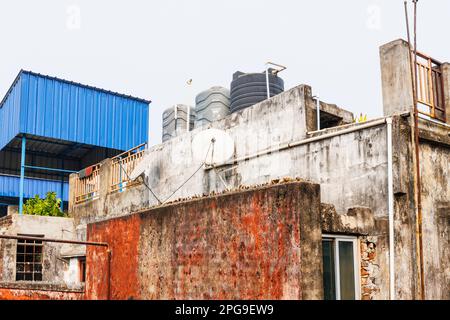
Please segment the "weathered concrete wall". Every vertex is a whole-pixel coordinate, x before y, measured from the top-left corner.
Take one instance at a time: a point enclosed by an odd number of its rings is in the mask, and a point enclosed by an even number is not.
[[[412,112],[414,101],[412,91],[412,74],[409,56],[409,46],[407,42],[401,39],[397,39],[380,47],[380,59],[381,65],[382,87],[383,101],[384,115],[388,116],[404,112]]]
[[[0,283],[0,300],[84,300],[84,294],[83,290],[79,290],[75,291],[63,286],[48,284],[32,284],[28,283],[24,284],[16,283]]]
[[[450,135],[450,130],[446,130],[441,126],[441,134],[447,133],[447,140],[443,143],[438,143],[423,139],[420,146],[420,155],[422,186],[423,241],[424,245],[425,275],[425,295],[427,299],[450,299]]]
[[[322,201],[334,204],[340,213],[345,213],[349,207],[360,206],[372,207],[376,215],[386,215],[386,201],[383,200],[386,194],[386,132],[383,126],[369,129],[311,143],[223,167],[217,168],[227,184],[232,188],[241,185],[248,185],[267,182],[271,180],[288,176],[299,177],[321,183]],[[304,115],[303,92],[309,87],[299,87],[273,99],[233,115],[229,118],[212,124],[214,128],[220,129],[225,128],[225,132],[231,136],[235,143],[234,160],[269,148],[275,148],[285,143],[300,141],[310,137],[301,125],[301,119]],[[147,175],[149,185],[160,198],[165,199],[185,181],[198,168],[200,161],[195,159],[192,143],[199,131],[194,131],[151,149]],[[183,198],[223,190],[224,186],[214,170],[202,170],[170,199]],[[149,194],[149,205],[157,204],[156,198]],[[321,135],[330,132],[326,129]]]
[[[148,165],[147,176],[148,183],[154,189],[161,199],[165,199],[177,188],[201,165],[192,148],[192,143],[197,134],[209,127],[226,131],[235,142],[235,159],[243,156],[288,142],[301,140],[309,137],[308,132],[316,129],[316,119],[315,102],[312,98],[311,87],[302,85],[254,106],[233,114],[222,120],[215,122],[211,125],[190,132],[150,149],[151,161]],[[144,186],[137,187],[125,196],[118,194],[108,195],[107,191],[109,186],[101,182],[101,190],[100,199],[84,204],[70,207],[76,221],[84,223],[115,216],[157,204],[156,200]],[[223,186],[215,175],[202,170],[181,190],[172,196],[169,200],[200,194],[208,194],[213,191],[221,191]],[[262,175],[255,183],[267,182],[273,179],[286,176],[285,167],[274,169],[277,160],[269,157],[270,167],[263,163],[261,170],[254,160],[251,164],[254,168],[248,175],[255,176]],[[322,102],[321,111],[340,119],[340,124],[352,122],[352,113]],[[101,180],[109,183],[109,165],[106,161],[101,173]],[[230,187],[254,183],[243,180],[237,174]],[[299,171],[294,168],[289,173],[293,177],[298,176]],[[207,153],[207,145],[203,153]]]
[[[320,186],[311,183],[299,182],[278,185],[167,205],[129,216],[89,225],[88,230],[89,240],[109,241],[112,252],[111,295],[117,299],[317,299],[323,298],[320,209]],[[95,264],[88,263],[88,279],[87,290],[92,298],[106,297],[106,290],[104,254],[88,248],[88,260],[97,255]]]
[[[73,235],[75,231],[73,218],[48,217],[14,214],[0,219],[0,234],[15,235],[44,236],[50,238],[73,240]],[[43,281],[53,283],[64,283],[64,272],[68,266],[60,259],[60,252],[64,245],[56,243],[44,243],[43,256]],[[16,262],[17,240],[12,240],[0,239],[0,281],[14,282],[16,277]]]
[[[124,189],[125,192],[119,193],[120,192],[110,193],[111,175],[111,159],[106,159],[102,164],[100,168],[100,192],[99,197],[95,200],[76,205],[74,203],[74,196],[75,198],[74,188],[70,188],[70,196],[69,194],[70,204],[69,211],[75,220],[75,225],[80,226],[85,225],[91,222],[122,215],[145,208],[149,206],[148,196],[149,198],[148,189],[142,184],[130,187]],[[71,186],[77,174],[70,176]]]

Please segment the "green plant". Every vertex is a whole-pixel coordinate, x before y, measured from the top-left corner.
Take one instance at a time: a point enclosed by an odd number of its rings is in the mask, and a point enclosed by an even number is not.
[[[29,199],[24,205],[23,210],[24,214],[42,216],[65,217],[65,213],[61,209],[61,199],[58,199],[55,192],[48,192],[43,200],[37,195],[33,198]]]

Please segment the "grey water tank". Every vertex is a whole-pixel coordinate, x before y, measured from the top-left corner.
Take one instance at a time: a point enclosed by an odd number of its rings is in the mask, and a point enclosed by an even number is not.
[[[195,121],[196,116],[195,111],[191,106],[184,105],[179,104],[165,110],[163,114],[163,124],[162,141],[165,142],[177,136],[185,133],[193,129]]]
[[[227,116],[230,112],[230,91],[227,89],[222,87],[216,86],[204,91],[197,95],[196,100],[196,116],[195,128],[210,124],[211,122],[219,120]]]
[[[231,112],[235,112],[251,106],[267,99],[267,88],[266,73],[250,73],[236,72],[233,76],[233,80],[231,83]],[[281,93],[284,91],[284,80],[275,74],[273,69],[269,69],[270,96],[272,97]]]

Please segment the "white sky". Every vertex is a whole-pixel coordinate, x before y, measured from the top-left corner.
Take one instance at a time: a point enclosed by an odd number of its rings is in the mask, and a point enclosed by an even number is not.
[[[287,89],[303,83],[311,85],[314,92],[327,102],[335,103],[356,113],[363,112],[373,117],[382,115],[381,93],[378,46],[398,38],[406,38],[403,0],[159,0],[70,0],[0,0],[0,98],[4,95],[20,69],[26,69],[152,100],[150,116],[150,145],[161,141],[161,114],[164,109],[176,103],[194,104],[195,94],[214,85],[229,86],[233,73],[238,70],[246,72],[262,71],[267,60],[286,65],[289,69],[282,73]],[[445,38],[450,28],[450,0],[419,0],[419,49],[441,61],[450,61],[450,41]],[[193,78],[193,86],[187,86],[186,81]]]

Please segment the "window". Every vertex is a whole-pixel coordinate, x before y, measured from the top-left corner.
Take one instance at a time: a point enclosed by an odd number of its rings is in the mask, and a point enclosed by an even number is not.
[[[356,237],[340,236],[324,235],[322,240],[323,250],[323,268],[324,296],[325,300],[356,300],[360,299],[359,262],[359,252]]]
[[[81,257],[80,259],[79,257],[79,261],[80,281],[82,283],[84,283],[86,279],[86,257]]]
[[[17,244],[16,263],[16,281],[42,281],[42,271],[43,245],[42,241],[34,240],[18,240]],[[44,237],[42,236],[37,236],[33,235],[32,237]]]

